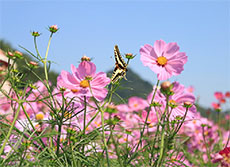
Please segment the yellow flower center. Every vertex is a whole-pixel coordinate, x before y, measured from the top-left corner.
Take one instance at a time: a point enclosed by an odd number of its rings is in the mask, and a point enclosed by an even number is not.
[[[195,133],[198,134],[201,132],[199,130],[195,130]]]
[[[95,122],[96,126],[99,127],[102,125],[96,121]]]
[[[80,86],[84,88],[90,87],[89,86],[89,81],[87,80],[83,80],[80,82]]]
[[[135,109],[137,106],[138,108],[138,104],[134,104]]]
[[[206,137],[208,135],[208,131],[205,131],[204,134]]]
[[[42,113],[38,113],[38,115],[37,113],[35,117],[36,119],[37,120],[43,120],[44,118],[44,114]]]
[[[177,105],[176,101],[173,100],[169,100],[169,104],[170,103],[173,105]]]
[[[74,93],[76,93],[80,90],[76,89],[72,89],[70,90]]]
[[[158,65],[163,66],[165,66],[166,65],[168,60],[164,57],[162,56],[161,56],[157,58],[157,61]]]

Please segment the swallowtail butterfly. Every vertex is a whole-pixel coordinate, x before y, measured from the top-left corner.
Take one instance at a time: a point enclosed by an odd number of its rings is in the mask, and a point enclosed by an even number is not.
[[[116,60],[114,71],[113,69],[113,73],[111,79],[112,83],[114,83],[121,78],[123,78],[123,76],[126,80],[125,74],[126,76],[127,69],[127,65],[125,61],[123,59],[120,53],[119,49],[117,45],[115,45],[114,50],[115,62]]]

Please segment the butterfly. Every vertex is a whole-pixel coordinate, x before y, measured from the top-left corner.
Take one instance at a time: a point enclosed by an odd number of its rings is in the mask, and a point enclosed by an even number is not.
[[[126,80],[125,74],[126,76],[127,69],[127,65],[125,61],[123,59],[120,53],[119,49],[117,45],[115,45],[114,50],[115,62],[116,60],[114,71],[113,69],[113,73],[111,79],[112,83],[114,83],[121,78],[123,78],[123,76]]]

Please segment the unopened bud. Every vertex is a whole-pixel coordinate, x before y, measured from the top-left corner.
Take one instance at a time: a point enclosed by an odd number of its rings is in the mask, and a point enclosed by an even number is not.
[[[114,118],[114,120],[119,121],[121,120],[120,116],[116,115],[112,118]]]
[[[166,82],[161,83],[161,89],[164,90],[169,90],[171,86],[171,83],[168,81],[164,81]]]
[[[31,69],[36,68],[38,68],[38,63],[34,62],[35,61],[31,61],[28,63],[27,64]]]
[[[84,55],[81,59],[82,63],[84,61],[90,61],[92,60],[88,57]]]
[[[61,87],[60,86],[60,91],[64,92],[66,89],[67,88]]]
[[[37,37],[41,35],[42,34],[40,34],[37,32],[33,31],[31,34],[33,35],[31,36]]]
[[[125,57],[128,59],[133,59],[135,57],[132,53],[128,53],[124,55],[126,56]]]
[[[174,94],[173,90],[172,92],[173,85],[174,84],[172,84],[168,81],[164,81],[166,82],[161,83],[161,88],[160,89],[161,93],[162,93],[166,96],[170,96]]]
[[[35,61],[30,61],[29,64],[33,66],[38,66],[38,63],[34,62]]]
[[[7,53],[8,57],[13,58],[14,56],[14,54],[12,52],[8,51]]]
[[[126,134],[131,135],[132,134],[132,130],[128,129],[124,130],[126,131]]]
[[[16,51],[14,52],[14,56],[20,59],[24,58],[23,57],[23,54],[21,53],[22,52]]]
[[[105,111],[108,113],[112,114],[113,113],[117,113],[117,109],[115,105],[108,105]],[[114,117],[115,117],[115,116],[114,115]],[[119,118],[119,120],[120,120],[120,119]]]
[[[193,103],[186,101],[188,102],[184,102],[184,107],[187,108],[191,108],[193,104]]]
[[[172,108],[176,108],[178,105],[178,103],[174,100],[169,100],[169,106]]]
[[[53,25],[49,27],[49,31],[52,33],[56,33],[58,30],[58,29],[57,25]]]

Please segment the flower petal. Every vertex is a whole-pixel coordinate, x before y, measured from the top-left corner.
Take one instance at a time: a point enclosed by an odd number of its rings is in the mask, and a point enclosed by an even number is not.
[[[162,54],[167,44],[162,40],[158,40],[154,43],[154,47],[155,53],[156,53],[158,57],[162,56]]]
[[[106,75],[106,73],[102,72],[100,72],[96,74],[93,79],[90,83],[92,87],[99,87],[103,88],[110,83],[110,77],[109,79]]]

